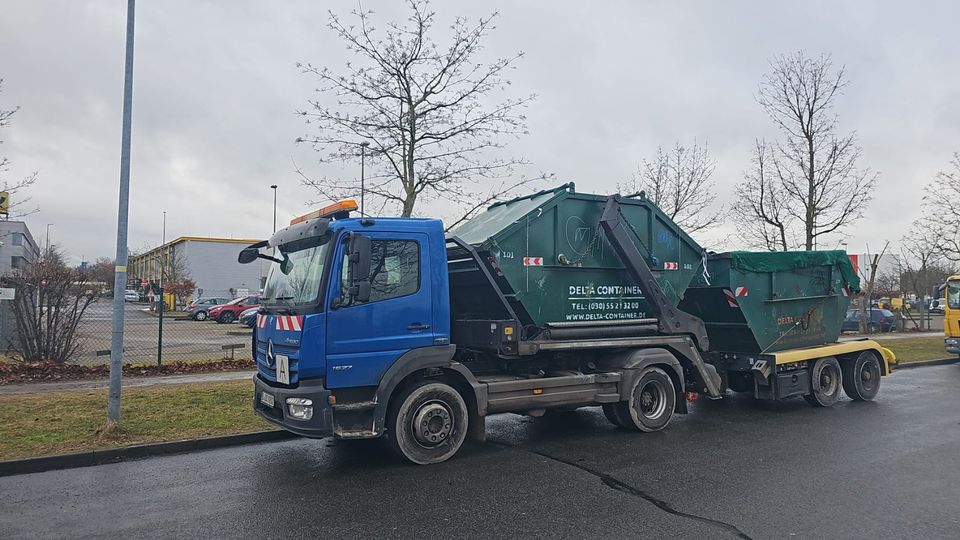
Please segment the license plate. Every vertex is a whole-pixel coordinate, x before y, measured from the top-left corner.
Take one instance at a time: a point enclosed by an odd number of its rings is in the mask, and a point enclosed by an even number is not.
[[[260,398],[261,403],[269,407],[274,407],[275,401],[274,395],[270,394],[266,392],[262,392]]]
[[[275,355],[276,363],[276,374],[277,382],[284,384],[290,384],[289,360],[287,356],[283,355]]]

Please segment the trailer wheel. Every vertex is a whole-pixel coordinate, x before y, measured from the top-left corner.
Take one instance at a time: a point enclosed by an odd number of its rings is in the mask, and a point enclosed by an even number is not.
[[[839,362],[834,357],[818,358],[811,370],[811,393],[803,396],[806,401],[813,406],[826,407],[834,405],[839,400],[842,383],[842,374]]]
[[[676,403],[676,392],[670,377],[661,369],[657,367],[647,367],[640,374],[633,386],[628,401],[618,403],[616,413],[625,428],[646,432],[658,431],[666,427],[672,417]]]
[[[859,401],[868,401],[873,399],[879,391],[882,371],[879,360],[873,351],[863,351],[856,359],[848,360],[841,364],[842,380],[843,389],[849,398]]]
[[[468,420],[466,404],[458,392],[453,388],[443,383],[424,381],[391,399],[391,404],[388,411],[388,434],[391,446],[397,454],[414,463],[423,465],[443,462],[453,456],[460,448],[467,434]]]
[[[614,425],[618,427],[625,427],[617,415],[617,403],[604,403],[602,407],[604,414],[608,420]]]

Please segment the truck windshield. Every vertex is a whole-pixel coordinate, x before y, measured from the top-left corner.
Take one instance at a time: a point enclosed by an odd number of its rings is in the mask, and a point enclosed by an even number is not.
[[[946,290],[948,308],[952,309],[960,309],[960,280],[952,280],[947,282],[947,292]]]
[[[265,306],[291,306],[316,303],[319,294],[324,265],[326,261],[330,235],[299,240],[279,246],[275,256],[285,260],[284,264],[272,262],[270,268],[260,303]]]

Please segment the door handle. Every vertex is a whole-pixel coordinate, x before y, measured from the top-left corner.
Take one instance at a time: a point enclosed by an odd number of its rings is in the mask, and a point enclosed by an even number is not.
[[[427,324],[417,323],[411,323],[407,328],[412,331],[417,331],[426,330],[430,329],[431,326]]]

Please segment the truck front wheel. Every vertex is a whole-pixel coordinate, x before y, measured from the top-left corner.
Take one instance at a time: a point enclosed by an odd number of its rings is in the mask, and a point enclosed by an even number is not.
[[[625,428],[646,432],[658,431],[666,427],[672,417],[676,404],[676,392],[670,377],[661,369],[657,367],[647,367],[641,373],[632,387],[628,401],[616,403],[616,416]]]
[[[423,465],[442,462],[453,456],[460,448],[467,434],[468,420],[466,405],[463,399],[455,389],[443,383],[424,381],[393,397],[388,412],[388,434],[391,446],[399,455],[414,463]]]

